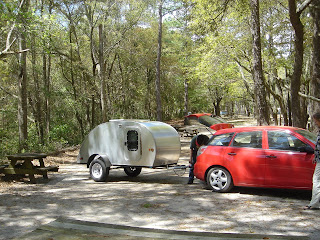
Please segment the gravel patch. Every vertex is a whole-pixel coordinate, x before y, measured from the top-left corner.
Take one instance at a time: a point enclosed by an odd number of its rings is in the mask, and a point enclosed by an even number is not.
[[[159,229],[223,233],[262,234],[297,236],[304,236],[308,239],[320,239],[320,211],[306,211],[302,208],[309,203],[311,192],[307,191],[245,188],[236,188],[230,193],[219,194],[209,191],[201,181],[197,180],[191,185],[186,184],[188,180],[188,172],[178,177],[172,170],[164,169],[143,169],[141,174],[135,178],[128,177],[122,169],[115,169],[111,171],[107,182],[99,183],[89,179],[89,172],[85,165],[80,165],[75,163],[78,150],[64,153],[58,156],[48,158],[49,162],[60,166],[58,173],[50,173],[48,181],[37,177],[37,184],[28,184],[27,179],[0,181],[0,239],[9,239],[16,238],[34,230],[41,225],[46,224],[60,217],[93,222]],[[187,164],[189,150],[187,141],[183,141],[181,158],[178,164]]]

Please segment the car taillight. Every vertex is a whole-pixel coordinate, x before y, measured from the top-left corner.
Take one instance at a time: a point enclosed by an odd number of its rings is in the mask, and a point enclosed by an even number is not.
[[[197,156],[201,155],[205,150],[206,150],[207,146],[202,146],[198,149]]]

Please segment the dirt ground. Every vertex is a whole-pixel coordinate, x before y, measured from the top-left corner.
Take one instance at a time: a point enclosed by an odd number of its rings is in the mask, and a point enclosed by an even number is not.
[[[201,181],[197,180],[191,185],[186,184],[188,179],[188,171],[180,176],[168,169],[143,169],[141,174],[135,178],[128,177],[122,169],[115,169],[111,171],[107,182],[99,183],[89,179],[89,172],[85,165],[76,164],[77,149],[66,152],[54,157],[48,157],[47,162],[59,165],[59,173],[49,173],[49,179],[45,180],[40,177],[37,178],[37,184],[31,184],[22,180],[0,181],[0,239],[9,239],[16,238],[34,230],[41,225],[46,224],[60,217],[64,217],[79,220],[138,227],[175,230],[225,233],[260,234],[270,234],[294,236],[303,236],[307,239],[320,239],[320,211],[307,211],[302,208],[309,203],[311,191],[298,191],[246,188],[236,188],[230,193],[219,194],[209,191]],[[187,164],[190,139],[182,138],[182,151],[179,164]]]

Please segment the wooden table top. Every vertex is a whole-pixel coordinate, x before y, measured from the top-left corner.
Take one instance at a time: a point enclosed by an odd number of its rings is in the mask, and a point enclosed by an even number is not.
[[[41,153],[20,153],[22,154],[6,155],[6,157],[10,160],[26,160],[39,159],[46,158],[47,156],[47,154]]]

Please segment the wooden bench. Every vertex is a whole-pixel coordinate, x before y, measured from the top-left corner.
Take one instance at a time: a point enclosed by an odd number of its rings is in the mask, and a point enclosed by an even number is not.
[[[198,134],[199,132],[198,128],[185,128],[183,132],[185,137],[192,137]]]
[[[3,169],[9,166],[10,165],[0,165],[0,169]]]
[[[59,166],[49,166],[47,167],[35,167],[37,170],[44,171],[58,172],[59,168]]]
[[[44,160],[45,159],[47,155],[46,154],[38,153],[22,153],[24,154],[7,155],[8,161],[9,159],[9,164],[7,165],[1,165],[0,168],[0,173],[4,173],[6,175],[28,175],[30,179],[30,182],[35,183],[35,179],[34,175],[36,174],[38,175],[42,175],[44,179],[48,179],[47,171],[51,171],[56,172],[58,171],[58,166],[49,166],[45,167]],[[33,164],[33,160],[38,160],[39,162],[39,166],[37,166]]]

